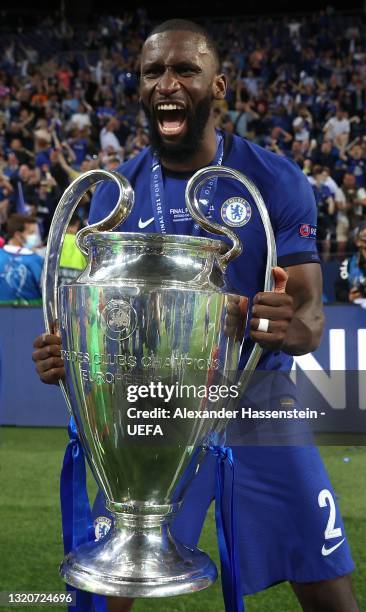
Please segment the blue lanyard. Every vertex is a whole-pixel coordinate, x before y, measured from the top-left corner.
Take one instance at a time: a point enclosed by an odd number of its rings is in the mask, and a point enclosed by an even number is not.
[[[151,199],[155,223],[156,232],[163,234],[169,233],[174,234],[174,230],[172,226],[171,218],[165,203],[165,199],[163,177],[161,164],[155,152],[153,156],[151,171]],[[217,179],[212,179],[201,189],[200,199],[200,203],[204,206],[208,208],[214,197],[216,191]],[[220,132],[216,131],[217,150],[212,165],[222,165],[224,152],[224,141],[223,136]],[[191,233],[194,235],[198,235],[200,231],[200,227],[195,224]]]

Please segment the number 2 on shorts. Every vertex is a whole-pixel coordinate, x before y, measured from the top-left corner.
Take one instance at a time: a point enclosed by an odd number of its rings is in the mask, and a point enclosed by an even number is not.
[[[320,491],[318,498],[318,503],[321,508],[327,507],[329,504],[329,516],[326,528],[324,534],[326,540],[331,539],[342,536],[342,529],[339,527],[335,527],[336,513],[336,509],[334,499],[332,494],[328,489],[324,489]]]

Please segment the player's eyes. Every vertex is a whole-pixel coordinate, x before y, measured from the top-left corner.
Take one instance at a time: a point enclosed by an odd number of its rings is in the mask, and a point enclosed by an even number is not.
[[[178,65],[170,69],[178,76],[187,77],[193,76],[201,71],[196,67],[188,65]],[[157,78],[163,75],[165,70],[163,66],[153,66],[143,70],[141,73],[142,78],[152,79]]]
[[[155,68],[150,68],[142,72],[142,77],[147,78],[155,78],[163,73],[163,70],[158,68],[159,67],[153,67]]]
[[[194,75],[198,73],[198,69],[194,67],[190,66],[182,66],[178,68],[177,69],[177,73],[183,76],[190,76]]]

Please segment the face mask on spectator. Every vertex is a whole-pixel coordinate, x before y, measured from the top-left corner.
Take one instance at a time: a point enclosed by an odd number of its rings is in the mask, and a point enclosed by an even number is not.
[[[33,249],[34,248],[38,245],[39,241],[39,236],[37,233],[33,233],[25,236],[24,246],[23,244],[23,246],[29,249]]]

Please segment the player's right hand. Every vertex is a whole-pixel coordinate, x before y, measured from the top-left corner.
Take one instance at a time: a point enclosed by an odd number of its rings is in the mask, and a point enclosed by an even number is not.
[[[42,382],[49,384],[58,384],[59,380],[63,380],[65,376],[64,362],[61,358],[61,338],[57,335],[44,333],[36,338],[33,344],[35,350],[32,355],[32,358],[35,363],[37,372]]]

